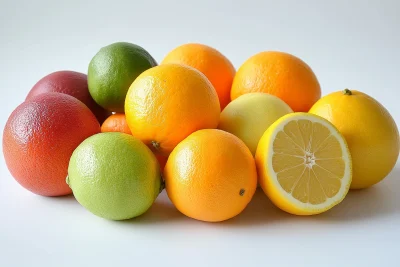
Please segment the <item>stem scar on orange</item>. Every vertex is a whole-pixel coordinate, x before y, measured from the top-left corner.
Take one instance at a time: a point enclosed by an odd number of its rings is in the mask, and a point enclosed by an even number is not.
[[[141,140],[158,154],[167,155],[173,150],[176,145],[192,133],[198,130],[208,128],[216,128],[218,124],[220,113],[220,107],[218,97],[212,85],[202,73],[195,69],[187,66],[176,64],[164,64],[145,71],[132,83],[127,94],[125,105],[125,113],[127,121],[133,135]]]
[[[106,132],[120,132],[132,135],[131,131],[129,128],[127,123],[125,114],[121,113],[116,113],[107,118],[104,122],[101,127],[101,132],[105,133]],[[168,157],[163,155],[157,154],[155,155],[160,165],[161,170],[162,172],[164,168]]]

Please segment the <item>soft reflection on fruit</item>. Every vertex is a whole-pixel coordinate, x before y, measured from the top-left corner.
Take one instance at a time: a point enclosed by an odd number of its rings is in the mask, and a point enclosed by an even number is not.
[[[254,159],[250,151],[240,139],[229,133],[214,129],[205,129],[193,133],[176,147],[169,157],[164,171],[164,175],[168,196],[177,209],[187,216],[202,221],[215,222],[227,220],[237,215],[243,211],[254,195],[257,185],[257,174]]]
[[[162,64],[174,63],[179,64],[183,64],[194,68],[200,71],[207,77],[214,87],[218,95],[221,109],[222,111],[231,100],[230,93],[232,84],[235,73],[235,69],[231,62],[222,54],[214,48],[201,44],[193,43],[190,43],[179,46],[168,53],[161,63]]]
[[[268,51],[259,53],[249,58],[238,70],[233,81],[231,93],[231,99],[233,100],[243,94],[255,92],[262,92],[271,94],[280,98],[284,101],[296,112],[308,112],[309,108],[321,97],[321,90],[317,78],[311,68],[302,60],[290,54],[276,51]]]
[[[311,108],[310,112],[325,118],[336,126],[346,139],[353,159],[353,180],[351,186],[352,189],[359,189],[369,187],[384,179],[394,167],[398,159],[400,146],[399,132],[394,120],[384,106],[367,94],[354,90],[345,89],[347,90],[332,93],[322,98]]]
[[[96,103],[92,98],[88,90],[87,75],[85,74],[73,71],[57,71],[46,76],[39,80],[33,87],[27,95],[26,100],[28,100],[37,95],[50,92],[63,93],[74,97],[83,102],[94,114],[98,120],[100,124],[112,113],[97,105]]]
[[[208,128],[216,128],[218,124],[220,113],[220,109],[218,97],[212,85],[204,75],[193,68],[177,64],[164,64],[145,71],[133,82],[129,90],[126,98],[125,111],[126,118],[133,135],[141,140],[151,148],[156,153],[167,156],[173,150],[176,145],[192,133],[198,130]]]
[[[231,133],[240,138],[249,148],[253,155],[255,155],[258,143],[261,137],[271,124],[281,117],[294,111],[282,100],[275,96],[263,93],[249,93],[241,96],[233,101],[222,111],[218,128]]]
[[[69,160],[75,148],[88,137],[100,132],[100,126],[94,115],[82,102],[71,96],[59,93],[46,93],[31,98],[16,108],[10,116],[5,127],[3,137],[3,152],[8,168],[16,180],[25,188],[36,194],[47,196],[57,196],[70,194],[71,190],[65,182]]]
[[[134,44],[123,42],[117,42],[101,48],[91,60],[88,69],[88,86],[91,95],[97,104],[110,111],[123,113],[126,94],[133,81],[144,71],[157,65],[155,59],[143,48]]]

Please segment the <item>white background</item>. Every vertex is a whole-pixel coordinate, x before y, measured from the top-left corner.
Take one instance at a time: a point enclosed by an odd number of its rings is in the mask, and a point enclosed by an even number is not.
[[[160,62],[168,51],[185,42],[201,42],[219,49],[238,67],[251,55],[264,50],[280,50],[296,54],[311,66],[319,79],[324,94],[348,87],[366,92],[385,105],[400,126],[399,86],[400,38],[400,1],[289,1],[267,0],[252,1],[216,0],[188,1],[183,0],[135,1],[54,1],[38,0],[34,1],[0,0],[0,124],[1,132],[9,115],[16,106],[21,103],[32,86],[42,77],[54,71],[65,69],[86,72],[90,59],[101,47],[117,41],[129,41],[143,46]],[[307,217],[291,216],[273,207],[262,192],[257,192],[251,204],[241,215],[225,223],[211,224],[198,222],[185,217],[175,210],[163,193],[148,213],[134,220],[123,222],[106,221],[87,212],[71,197],[47,198],[34,195],[20,187],[10,175],[2,159],[0,165],[0,266],[207,266],[400,266],[400,163],[385,181],[368,190],[351,192],[342,204],[321,216]]]

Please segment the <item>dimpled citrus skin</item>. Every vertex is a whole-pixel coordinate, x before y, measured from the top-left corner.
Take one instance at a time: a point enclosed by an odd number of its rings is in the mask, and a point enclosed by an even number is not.
[[[326,119],[336,126],[345,138],[348,144],[353,163],[353,178],[350,189],[360,189],[369,187],[384,179],[394,167],[398,159],[400,146],[399,133],[398,129],[394,120],[386,109],[377,101],[367,94],[354,90],[348,90],[347,94],[341,91],[330,94],[322,98],[311,108],[310,112]]]
[[[161,178],[160,169],[157,160],[148,147],[147,147],[139,140],[130,135],[122,133],[100,133],[85,140],[74,152],[71,158],[68,170],[68,184],[72,188],[74,195],[78,202],[88,210],[96,215],[107,219],[116,220],[121,220],[128,219],[139,216],[149,209],[157,197],[161,189]]]
[[[125,114],[119,113],[112,115],[105,120],[101,127],[101,132],[120,132],[124,133],[131,134],[131,132],[127,124]]]
[[[69,160],[75,148],[88,137],[100,132],[100,126],[94,115],[82,102],[71,96],[59,93],[48,93],[33,97],[18,106],[10,116],[4,129],[3,138],[3,152],[7,166],[14,178],[24,187],[33,193],[45,196],[57,196],[70,194],[71,190],[65,182]]]
[[[286,102],[295,112],[307,112],[311,107],[321,96],[321,91],[319,83],[311,68],[304,62],[300,59],[288,53],[273,51],[269,51],[259,53],[251,57],[238,69],[233,82],[231,92],[232,101],[241,95],[252,92],[262,92],[274,95]]]
[[[136,77],[144,71],[158,64],[151,55],[146,50],[139,46],[134,44],[123,42],[118,42],[104,47],[94,56],[89,65],[88,72],[88,83],[90,94],[97,103],[104,108],[110,111],[123,113],[125,97],[129,87]]]
[[[83,102],[94,114],[101,124],[111,113],[98,105],[92,98],[89,92],[88,88],[87,75],[85,74],[73,71],[58,71],[50,74],[44,77],[36,83],[27,95],[26,100],[28,100],[37,95],[50,92],[63,93],[74,97]]]
[[[133,82],[127,94],[125,108],[126,119],[133,135],[141,140],[156,152],[167,156],[175,146],[194,131],[206,128],[216,128],[218,124],[220,112],[218,97],[212,85],[202,73],[190,67],[176,64],[166,64],[155,67],[144,72]]]
[[[223,221],[232,218],[243,211],[254,195],[257,185],[257,176],[255,162],[251,153],[244,143],[234,135],[220,130],[212,129],[205,129],[193,133],[178,145],[171,154],[168,159],[164,172],[167,193],[169,198],[178,210],[187,216],[201,221],[214,222]]]
[[[111,116],[105,121],[101,127],[101,132],[120,132],[132,135],[131,130],[130,130],[126,120],[125,114],[119,113],[111,115]],[[162,172],[164,168],[168,157],[163,155],[157,154],[156,153],[156,157],[160,165],[161,170]]]
[[[241,96],[230,103],[221,113],[220,120],[218,128],[231,133],[240,138],[249,148],[253,155],[255,155],[258,143],[261,137],[271,124],[284,115],[293,112],[291,108],[283,101],[277,97],[269,94],[261,93],[250,93]]]
[[[232,83],[236,70],[230,61],[222,54],[214,48],[202,44],[194,43],[188,43],[178,47],[169,52],[163,60],[161,64],[174,63],[188,65],[202,72],[210,81],[213,85],[218,95],[220,103],[221,111],[230,101],[230,92]]]

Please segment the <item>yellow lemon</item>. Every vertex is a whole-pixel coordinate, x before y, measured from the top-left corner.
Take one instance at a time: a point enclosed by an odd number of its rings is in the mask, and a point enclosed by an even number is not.
[[[325,118],[335,125],[345,138],[348,144],[353,160],[353,180],[351,185],[351,189],[359,189],[368,187],[373,185],[384,179],[390,172],[396,164],[399,154],[400,145],[398,129],[394,120],[386,109],[377,101],[368,95],[358,91],[345,90],[333,93],[326,96],[321,99],[313,106],[309,112]]]
[[[248,147],[254,156],[255,154],[259,140],[268,127],[278,119],[286,114],[294,112],[284,101],[277,97],[266,93],[250,93],[241,96],[229,103],[226,108],[222,111],[218,128],[231,133],[240,138]]]
[[[348,192],[352,178],[351,157],[345,139],[331,123],[318,116],[306,113],[292,113],[284,116],[271,125],[261,138],[256,153],[256,162],[259,178],[259,183],[266,194],[277,207],[289,213],[297,215],[309,215],[318,214],[328,210],[342,201]]]

